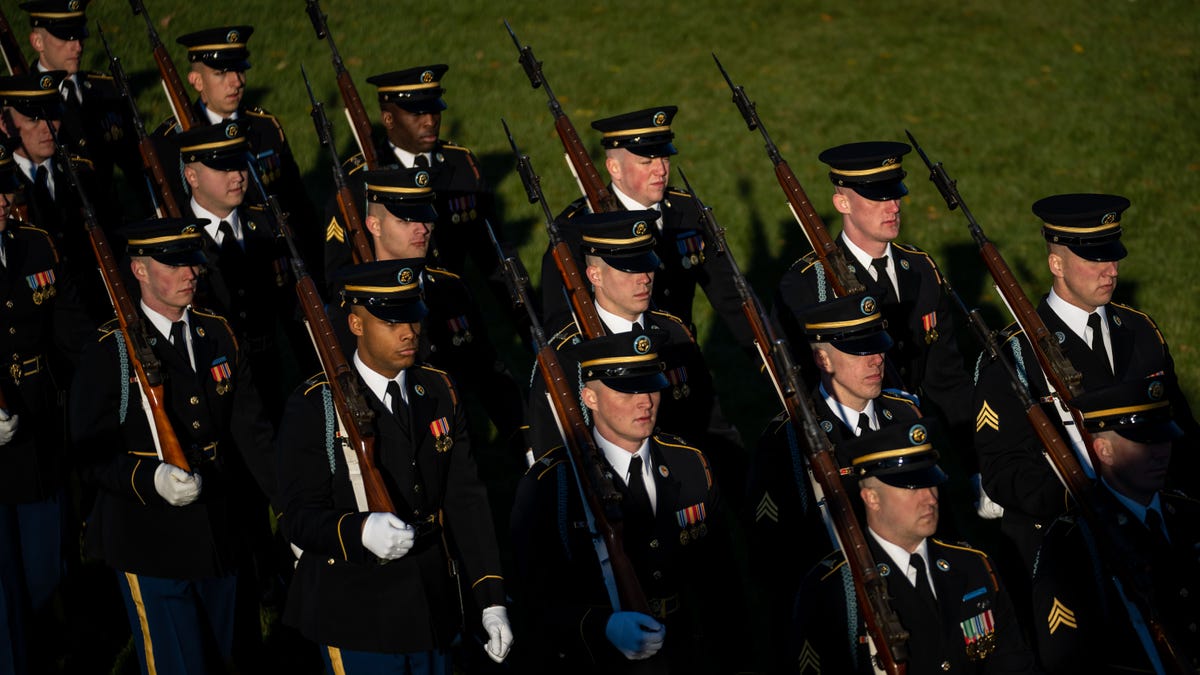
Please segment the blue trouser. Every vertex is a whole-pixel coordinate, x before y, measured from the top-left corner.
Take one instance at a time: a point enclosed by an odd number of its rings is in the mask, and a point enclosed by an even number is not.
[[[345,650],[330,646],[324,646],[321,651],[326,668],[326,673],[330,675],[452,675],[452,662],[449,652],[433,651],[402,653],[380,653]]]
[[[234,631],[234,613],[237,575],[197,580],[167,579],[117,571],[117,575],[126,606],[141,670],[144,675],[159,673],[201,675],[219,670],[231,663]],[[209,663],[213,657],[219,657],[224,664]]]
[[[62,580],[61,521],[62,517],[59,497],[39,502],[16,504],[0,504],[0,644],[0,675],[25,671],[28,656],[25,651],[31,612],[37,612],[45,606]]]

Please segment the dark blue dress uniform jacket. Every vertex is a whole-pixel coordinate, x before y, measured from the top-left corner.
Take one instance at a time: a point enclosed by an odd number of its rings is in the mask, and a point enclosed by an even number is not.
[[[86,530],[87,549],[117,570],[163,578],[196,579],[234,574],[239,553],[238,520],[247,516],[231,509],[233,477],[248,468],[267,497],[275,496],[275,479],[270,425],[266,422],[252,381],[251,370],[224,318],[193,308],[189,310],[192,346],[197,370],[193,372],[187,358],[143,318],[151,335],[151,346],[166,375],[164,394],[168,417],[192,468],[203,480],[199,499],[179,508],[164,501],[154,488],[154,474],[159,464],[146,414],[141,409],[136,382],[123,387],[122,378],[134,378],[133,369],[122,370],[115,320],[101,328],[99,340],[88,348],[72,385],[69,410],[74,453],[84,479],[100,488]],[[123,396],[128,398],[124,422],[120,419]]]
[[[369,513],[358,511],[341,445],[330,447],[326,440],[331,437],[333,420],[325,416],[326,379],[320,374],[302,385],[289,401],[277,443],[283,515],[280,522],[288,539],[302,550],[285,611],[285,620],[318,644],[360,651],[399,653],[448,648],[460,624],[459,599],[449,572],[446,546],[459,564],[461,582],[476,605],[464,610],[475,614],[490,605],[504,604],[505,597],[490,507],[469,448],[467,423],[459,397],[446,373],[426,367],[411,367],[407,372],[412,425],[396,416],[361,384],[375,417],[375,458],[399,517],[419,529],[414,548],[402,558],[382,564],[362,545],[361,532]],[[440,421],[451,444],[439,443],[433,425]],[[431,515],[439,520],[441,529],[420,523]]]

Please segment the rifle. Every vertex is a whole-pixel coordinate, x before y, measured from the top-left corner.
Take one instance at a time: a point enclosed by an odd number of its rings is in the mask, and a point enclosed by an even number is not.
[[[353,448],[358,460],[368,509],[373,512],[397,512],[376,462],[374,416],[352,367],[346,358],[327,314],[319,292],[300,255],[285,215],[274,195],[268,195],[267,202],[276,221],[280,235],[286,242],[289,250],[291,267],[296,280],[296,290],[307,328],[328,381],[339,425],[347,443]]]
[[[605,326],[596,311],[592,295],[579,270],[576,259],[561,234],[540,187],[540,178],[533,169],[530,158],[519,150],[506,122],[502,119],[502,124],[517,162],[517,169],[527,194],[530,203],[540,203],[542,206],[552,254],[563,280],[565,290],[582,333],[588,338],[594,338],[605,334]]]
[[[348,123],[368,169],[378,168],[378,160],[373,138],[371,123],[351,76],[346,68],[327,25],[327,15],[321,11],[319,0],[306,0],[306,10],[318,40],[325,39],[330,47],[332,63],[343,102]]]
[[[684,173],[679,171],[685,187],[700,212],[718,250],[728,256],[735,286],[741,299],[743,312],[751,328],[755,344],[792,424],[806,441],[809,451],[807,457],[811,473],[823,491],[836,539],[850,567],[859,607],[883,668],[889,675],[903,675],[906,671],[908,634],[891,606],[885,582],[880,575],[844,488],[830,440],[820,427],[811,398],[803,388],[787,342],[767,314],[728,250],[723,228],[718,225],[710,207],[700,200]]]
[[[587,150],[570,120],[552,91],[542,69],[542,63],[535,58],[530,46],[523,47],[506,19],[504,23],[520,55],[519,60],[533,88],[543,87],[548,97],[548,105],[555,120],[555,129],[563,145],[568,165],[585,195],[592,211],[597,213],[618,210],[619,206],[615,197],[597,171]]]
[[[0,51],[11,75],[22,75],[29,72],[28,63],[21,49],[20,43],[17,39],[1,7],[0,9]]]
[[[191,104],[191,99],[181,80],[172,60],[157,32],[142,0],[129,0],[132,12],[136,16],[140,14],[144,17],[154,59],[160,74],[165,95],[181,130],[186,131],[199,124],[198,117]]]
[[[305,69],[301,65],[301,70],[312,106],[311,115],[321,145],[329,150],[332,160],[333,174],[338,208],[346,228],[355,264],[375,261],[375,256],[370,244],[360,213],[354,201],[354,196],[348,185],[347,178],[333,141],[332,126],[325,113],[324,104],[316,99]]]
[[[1026,295],[994,243],[989,240],[959,194],[955,181],[950,179],[941,162],[932,163],[912,134],[906,130],[906,135],[930,171],[930,180],[935,184],[950,210],[960,207],[967,220],[970,233],[977,244],[982,258],[994,281],[995,286],[1017,322],[1028,337],[1039,364],[1062,405],[1070,414],[1074,421],[1092,465],[1096,466],[1091,436],[1084,427],[1082,415],[1070,402],[1081,393],[1081,375],[1066,357],[1058,343]]]
[[[840,297],[865,290],[863,286],[851,271],[844,255],[831,238],[825,225],[814,209],[803,188],[767,132],[756,111],[756,104],[750,101],[741,85],[735,85],[714,53],[713,58],[733,94],[733,100],[741,113],[750,131],[759,130],[764,138],[766,151],[774,166],[777,179],[787,199],[790,209],[824,268],[830,272],[829,280],[836,296]]]
[[[1140,554],[1128,539],[1104,525],[1112,520],[1107,506],[1095,497],[1097,486],[1084,472],[1072,449],[1021,380],[1013,364],[1003,356],[995,332],[989,329],[977,309],[968,310],[961,298],[947,285],[947,292],[963,313],[989,359],[1003,364],[1012,387],[1029,421],[1066,488],[1080,510],[1082,517],[1090,523],[1100,552],[1099,560],[1118,581],[1133,607],[1126,610],[1139,613],[1153,641],[1158,657],[1180,675],[1190,673],[1168,635],[1152,599],[1152,583],[1145,567],[1139,568],[1132,563]],[[953,188],[955,182],[947,180],[948,187]],[[973,222],[964,204],[964,213]]]
[[[149,329],[138,313],[136,304],[126,289],[117,259],[99,222],[94,209],[79,179],[69,155],[60,143],[53,125],[48,125],[55,144],[56,159],[63,167],[71,187],[79,197],[85,226],[104,282],[115,310],[116,315],[138,382],[144,409],[149,418],[151,434],[157,444],[161,460],[189,472],[191,468],[169,419],[164,394],[165,375],[161,362],[150,347]]]
[[[170,217],[178,218],[183,215],[171,186],[168,181],[153,141],[148,135],[139,113],[120,59],[112,51],[99,22],[97,22],[97,31],[109,59],[110,70],[121,97],[128,102],[132,120],[138,137],[138,145],[144,167],[148,172],[152,198],[160,208],[161,212]]]
[[[622,496],[613,484],[611,471],[604,464],[580,409],[578,392],[568,379],[553,347],[547,340],[528,293],[528,276],[519,259],[514,256],[506,255],[488,222],[489,236],[497,251],[514,306],[525,308],[529,316],[532,337],[538,365],[553,407],[562,427],[564,440],[584,501],[594,520],[595,527],[607,549],[620,607],[616,608],[650,615],[649,606],[632,564],[624,549],[623,535]]]

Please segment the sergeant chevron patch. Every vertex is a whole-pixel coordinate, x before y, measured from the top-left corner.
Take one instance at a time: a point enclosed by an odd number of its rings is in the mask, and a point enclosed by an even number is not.
[[[806,640],[797,661],[797,672],[803,675],[811,671],[816,675],[820,675],[821,672],[819,655],[810,643]]]
[[[1048,616],[1048,625],[1050,634],[1053,635],[1058,628],[1064,626],[1072,629],[1076,629],[1077,625],[1074,613],[1061,603],[1062,602],[1055,597],[1052,607]]]
[[[764,492],[763,496],[756,508],[755,521],[757,522],[767,518],[774,522],[778,522],[778,508],[771,498],[768,492]]]
[[[343,228],[337,222],[336,218],[332,218],[326,230],[326,241],[336,241],[344,243],[345,239]]]
[[[998,415],[985,400],[976,418],[976,432],[980,431],[985,427],[989,427],[998,432],[999,430],[999,420]]]

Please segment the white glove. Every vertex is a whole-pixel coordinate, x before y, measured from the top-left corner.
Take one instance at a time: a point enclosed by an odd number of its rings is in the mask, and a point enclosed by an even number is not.
[[[362,542],[365,548],[382,560],[395,560],[404,556],[412,549],[415,539],[415,530],[392,513],[376,512],[370,514],[364,523],[362,530]]]
[[[155,489],[163,499],[173,506],[183,506],[193,503],[198,497],[201,490],[201,477],[197,474],[190,474],[179,467],[163,462],[156,468],[154,479]]]
[[[0,445],[4,445],[9,443],[15,435],[17,428],[19,416],[14,414],[9,415],[6,411],[0,410]]]
[[[988,520],[998,519],[1002,517],[1004,511],[1003,507],[990,499],[982,487],[981,478],[981,474],[977,473],[972,475],[971,480],[976,499],[974,503],[977,514],[980,518]]]
[[[488,656],[497,663],[503,662],[507,655],[513,640],[513,637],[505,606],[494,605],[484,609],[482,613],[482,625],[488,636],[488,641],[484,648]]]
[[[608,640],[629,660],[639,660],[651,657],[662,648],[665,637],[665,627],[652,617],[641,613],[624,611],[613,613],[607,623],[605,633]]]

